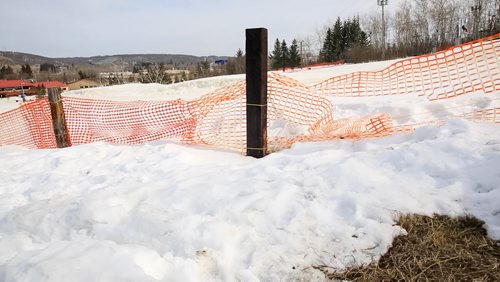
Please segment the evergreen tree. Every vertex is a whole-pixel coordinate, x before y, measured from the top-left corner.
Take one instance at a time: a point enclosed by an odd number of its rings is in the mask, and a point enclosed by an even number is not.
[[[241,49],[238,49],[237,53],[236,54],[236,58],[242,58],[243,57],[243,53]]]
[[[8,65],[6,66],[2,66],[4,67],[0,68],[0,79],[7,79],[14,74],[14,72],[12,68]]]
[[[301,63],[301,59],[300,54],[298,49],[297,40],[295,39],[293,39],[292,43],[289,50],[289,56],[290,54],[289,61],[289,66],[293,68],[298,67],[299,67]]]
[[[323,62],[334,62],[346,58],[348,50],[356,46],[368,46],[368,41],[366,33],[361,28],[359,22],[359,18],[355,17],[353,20],[349,19],[345,21],[341,22],[340,18],[337,19],[333,27],[328,29],[326,34],[324,43],[320,53],[320,60]]]
[[[31,68],[29,64],[25,64],[27,65],[22,65],[21,68],[21,76],[27,75],[26,76],[29,78],[31,78],[33,75]]]
[[[281,51],[282,55],[281,62],[280,66],[283,68],[290,66],[290,53],[285,40],[283,40],[281,44]]]
[[[271,69],[277,69],[281,67],[282,55],[281,44],[278,38],[277,38],[274,45],[274,49],[270,56],[269,55]]]
[[[355,17],[354,19],[344,22],[343,31],[342,29],[343,51],[348,51],[351,47],[358,46],[367,46],[367,38],[366,34],[362,30],[359,23],[359,17]]]
[[[333,32],[331,28],[328,28],[326,34],[322,49],[321,48],[320,55],[320,61],[325,62],[329,62],[333,61],[334,44],[333,39]]]
[[[353,39],[354,45],[363,46],[368,46],[368,37],[366,33],[362,30],[359,21],[359,17],[356,17],[353,21],[353,29],[354,37]]]
[[[51,72],[55,73],[57,70],[56,66],[52,64],[48,63],[42,63],[40,66],[40,70],[39,70],[40,72],[44,71]]]
[[[340,60],[343,49],[342,46],[344,45],[342,41],[342,33],[343,27],[340,18],[337,18],[337,20],[334,25],[332,33],[332,43],[331,58],[330,62],[334,62]]]
[[[342,25],[341,34],[341,38],[339,46],[339,50],[340,52],[339,57],[343,57],[345,51],[348,50],[351,44],[352,30],[351,24],[350,20],[345,20]]]
[[[84,72],[80,70],[79,69],[78,74],[81,80],[82,79],[86,79],[90,77]]]

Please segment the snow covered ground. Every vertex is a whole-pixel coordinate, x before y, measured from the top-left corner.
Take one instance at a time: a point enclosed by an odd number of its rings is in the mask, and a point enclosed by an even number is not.
[[[485,220],[489,237],[500,239],[500,148],[500,125],[471,122],[453,118],[453,114],[468,110],[497,106],[500,92],[490,94],[475,93],[447,100],[429,102],[422,97],[396,96],[357,98],[332,98],[335,118],[386,112],[393,114],[398,124],[446,117],[450,119],[441,127],[425,126],[411,134],[359,141],[344,140],[296,144],[291,148],[258,160],[210,147],[179,145],[165,140],[137,146],[90,144],[58,150],[32,150],[11,146],[0,147],[0,281],[283,281],[295,279],[322,280],[322,274],[310,267],[314,265],[327,265],[337,269],[368,263],[379,258],[389,248],[394,237],[406,232],[393,222],[402,213],[463,215],[471,214]],[[174,85],[126,85],[69,92],[64,94],[97,99],[140,100],[193,99],[220,87],[242,80],[244,76],[228,76],[187,82]],[[340,66],[286,74],[306,83],[314,83],[342,73],[383,68],[392,62]],[[16,107],[16,102],[1,100],[0,111]]]

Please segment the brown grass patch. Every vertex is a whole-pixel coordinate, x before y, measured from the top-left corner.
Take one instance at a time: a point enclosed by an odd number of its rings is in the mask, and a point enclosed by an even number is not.
[[[437,216],[431,217],[416,215],[408,215],[400,217],[398,224],[407,230],[408,235],[395,238],[393,245],[389,250],[379,261],[362,268],[351,268],[342,273],[325,273],[329,279],[364,281],[394,281],[398,280],[415,281],[500,281],[500,241],[495,241],[486,237],[486,230],[481,226],[485,223],[473,217],[465,217],[451,218],[447,216]]]

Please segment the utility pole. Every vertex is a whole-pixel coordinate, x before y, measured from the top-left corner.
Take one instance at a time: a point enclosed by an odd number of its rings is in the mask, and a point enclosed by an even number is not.
[[[382,17],[382,54],[382,58],[385,59],[386,39],[386,32],[385,21],[384,10],[384,6],[388,5],[388,0],[377,0],[377,3],[380,7],[381,5]]]

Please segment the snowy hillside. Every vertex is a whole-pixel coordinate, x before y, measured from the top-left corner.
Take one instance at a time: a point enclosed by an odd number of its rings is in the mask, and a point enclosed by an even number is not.
[[[416,123],[436,119],[447,119],[442,127],[424,126],[409,134],[360,141],[344,140],[294,144],[291,149],[275,153],[259,160],[211,147],[182,145],[165,140],[136,146],[126,146],[97,143],[56,150],[30,150],[13,146],[0,146],[0,281],[274,281],[296,279],[321,280],[323,274],[310,266],[326,265],[336,269],[365,264],[377,259],[388,250],[394,237],[406,232],[393,222],[402,213],[462,215],[471,214],[485,221],[489,236],[500,240],[500,207],[497,200],[500,196],[500,132],[498,124],[469,122],[453,116],[471,110],[499,106],[500,92],[485,94],[477,92],[450,99],[433,101],[418,97],[402,95],[375,97],[332,97],[334,119],[383,112],[392,114],[396,124]],[[151,100],[192,99],[245,78],[240,75],[191,81],[173,85],[125,85],[68,92],[67,96],[115,100]],[[333,76],[360,70],[380,70],[393,61],[367,64],[338,66],[285,74],[308,84],[317,83]],[[17,107],[13,99],[0,101],[0,112]]]

